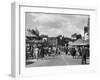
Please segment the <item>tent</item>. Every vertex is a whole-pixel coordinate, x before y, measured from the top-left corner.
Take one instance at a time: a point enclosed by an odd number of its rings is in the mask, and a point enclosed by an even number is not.
[[[74,46],[78,46],[85,45],[83,46],[88,45],[89,45],[89,40],[85,40],[79,39],[75,41],[69,44],[69,45]]]

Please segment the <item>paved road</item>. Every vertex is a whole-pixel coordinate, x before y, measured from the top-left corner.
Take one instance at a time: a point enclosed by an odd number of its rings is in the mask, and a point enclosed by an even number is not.
[[[25,66],[28,67],[35,67],[39,66],[37,67],[42,66],[55,66],[68,65],[81,65],[81,59],[73,59],[72,56],[68,55],[67,56],[64,54],[61,55],[53,57],[45,57],[44,59],[34,60],[30,60],[26,61],[30,63],[29,64]]]

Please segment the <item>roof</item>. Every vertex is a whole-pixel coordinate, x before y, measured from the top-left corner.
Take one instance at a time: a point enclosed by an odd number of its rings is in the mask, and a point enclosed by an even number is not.
[[[89,40],[85,40],[79,39],[75,41],[74,42],[69,44],[70,45],[88,45],[89,44]]]
[[[34,37],[38,37],[34,34],[31,34],[30,32],[26,31],[26,36]]]
[[[41,40],[29,40],[25,43],[43,43],[45,41]]]

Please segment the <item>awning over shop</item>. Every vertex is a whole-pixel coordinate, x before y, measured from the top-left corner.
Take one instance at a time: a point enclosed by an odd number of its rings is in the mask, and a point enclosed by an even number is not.
[[[27,41],[27,43],[43,43],[45,41],[41,40],[31,40]]]
[[[74,45],[78,46],[85,45],[89,45],[89,40],[85,40],[79,39],[69,44],[69,45],[76,46]]]

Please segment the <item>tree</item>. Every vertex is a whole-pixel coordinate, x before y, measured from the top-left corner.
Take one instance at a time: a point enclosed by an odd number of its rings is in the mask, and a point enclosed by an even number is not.
[[[77,37],[77,33],[75,33],[70,36],[76,39]]]
[[[38,32],[33,29],[28,29],[28,33],[29,32],[34,35],[39,36],[39,32]]]
[[[77,37],[77,39],[82,39],[82,38],[81,34],[78,34]]]
[[[82,37],[82,35],[80,34],[75,33],[71,35],[73,36],[72,37],[76,39],[81,39]]]

